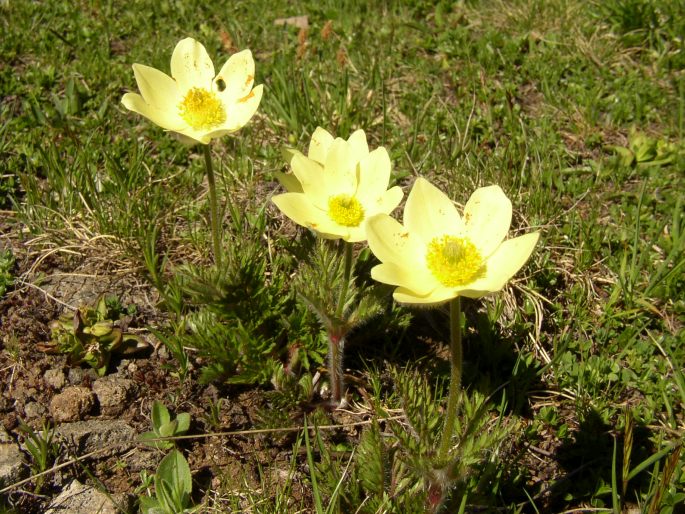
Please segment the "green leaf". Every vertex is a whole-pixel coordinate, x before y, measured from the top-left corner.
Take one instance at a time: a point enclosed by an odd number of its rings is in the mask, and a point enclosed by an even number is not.
[[[165,424],[164,424],[157,429],[158,434],[162,437],[169,437],[173,436],[177,433],[178,421],[179,420],[175,419]]]
[[[159,434],[153,431],[149,431],[139,435],[139,440],[145,444],[152,447],[163,450],[173,448],[174,444],[170,441],[161,441],[157,440],[160,436]]]
[[[156,400],[153,403],[151,414],[153,428],[157,431],[164,425],[168,424],[170,421],[170,415],[168,410],[164,404]]]
[[[160,506],[165,513],[171,514],[171,513],[175,514],[182,509],[176,508],[180,506],[175,504],[173,496],[172,486],[168,481],[161,478],[159,468],[154,480],[155,486],[155,493]]]
[[[363,432],[358,447],[357,456],[357,467],[359,470],[359,478],[365,490],[373,493],[378,496],[382,496],[386,483],[387,468],[389,464],[388,457],[385,453],[385,449],[382,442],[378,422],[374,419],[372,424]]]
[[[169,483],[171,487],[182,494],[181,497],[189,497],[192,491],[192,479],[189,465],[181,452],[177,450],[172,450],[160,463],[156,474],[163,480]]]
[[[176,419],[177,423],[177,427],[175,433],[176,435],[180,435],[185,433],[189,430],[191,418],[189,413],[184,412],[179,414]]]
[[[117,349],[121,355],[133,355],[137,353],[150,347],[150,346],[142,337],[132,334],[124,333],[122,339],[121,346]]]
[[[157,499],[152,497],[146,496],[139,497],[140,509],[143,514],[156,514],[159,512],[165,512],[161,508],[159,503]]]
[[[108,310],[106,302],[106,297],[103,295],[98,298],[96,309],[97,321],[103,321],[107,319]]]

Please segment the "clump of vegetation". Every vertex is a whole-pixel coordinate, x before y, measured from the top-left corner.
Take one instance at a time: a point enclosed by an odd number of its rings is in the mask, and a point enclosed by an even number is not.
[[[194,512],[198,509],[192,507],[192,477],[189,465],[182,453],[174,447],[174,442],[170,438],[182,435],[188,431],[191,419],[188,412],[179,413],[173,420],[165,404],[156,400],[152,406],[151,414],[152,430],[141,435],[140,439],[147,444],[161,450],[172,449],[160,462],[155,473],[151,475],[146,471],[141,472],[142,485],[137,490],[142,493],[139,497],[140,508],[143,514],[178,514]],[[150,489],[154,484],[154,492]]]
[[[15,263],[15,259],[11,251],[8,249],[6,250],[0,250],[0,298],[3,297],[6,292],[14,283],[14,276],[12,272]]]
[[[174,449],[162,459],[155,473],[148,481],[154,483],[154,492],[148,490],[146,495],[139,496],[140,508],[143,514],[183,514],[196,512],[198,508],[193,508],[191,496],[192,490],[192,478],[188,462],[180,451]]]
[[[33,473],[39,475],[35,480],[34,485],[34,493],[39,494],[44,483],[45,476],[39,474],[48,470],[59,456],[59,445],[55,440],[55,434],[54,427],[48,422],[44,420],[41,431],[34,431],[28,424],[21,422],[19,428],[23,436],[23,443],[30,457],[30,468]]]
[[[615,151],[619,157],[621,165],[629,167],[662,166],[673,162],[677,154],[677,146],[663,139],[654,138],[632,129],[630,133],[627,147],[615,146],[609,146]]]
[[[190,426],[190,414],[186,412],[179,413],[173,420],[165,404],[154,400],[151,412],[152,430],[141,434],[140,439],[153,447],[164,450],[173,448],[174,444],[172,440],[163,440],[186,434]]]
[[[99,298],[94,306],[82,306],[72,313],[65,314],[51,324],[51,340],[47,343],[40,345],[40,349],[49,353],[68,354],[70,365],[86,364],[95,369],[100,376],[106,375],[112,355],[128,356],[137,354],[148,349],[150,345],[139,336],[126,331],[121,320],[124,313],[132,313],[132,307],[125,311],[117,296],[103,296]]]
[[[200,380],[204,383],[219,382],[238,384],[268,384],[280,362],[306,370],[322,361],[325,350],[321,346],[317,331],[311,331],[315,321],[298,302],[289,288],[288,278],[282,263],[270,264],[260,238],[266,228],[266,219],[263,212],[250,221],[234,210],[232,221],[236,228],[235,243],[227,253],[224,267],[204,269],[187,265],[179,272],[187,300],[193,310],[184,316],[175,334],[164,338],[165,344],[172,348],[187,347],[196,350],[201,362]]]

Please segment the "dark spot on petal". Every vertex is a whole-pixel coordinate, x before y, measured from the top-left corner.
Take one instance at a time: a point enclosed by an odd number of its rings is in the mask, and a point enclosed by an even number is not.
[[[216,84],[219,92],[223,92],[226,88],[226,84],[224,80],[221,78],[217,78],[216,80]]]

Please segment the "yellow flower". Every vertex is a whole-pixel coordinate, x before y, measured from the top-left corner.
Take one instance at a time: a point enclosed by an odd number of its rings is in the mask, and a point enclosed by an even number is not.
[[[193,143],[209,144],[210,140],[239,130],[250,120],[258,108],[262,95],[263,85],[253,88],[254,76],[254,63],[250,50],[244,50],[231,56],[216,76],[214,66],[203,45],[191,38],[185,38],[177,44],[171,57],[171,77],[154,68],[139,64],[132,64],[136,80],[140,93],[126,93],[121,100],[125,107],[144,116],[163,128],[180,134]]]
[[[511,203],[499,186],[494,185],[477,189],[466,203],[463,219],[447,196],[425,179],[418,178],[408,197],[404,212],[404,226],[389,216],[380,214],[370,218],[366,226],[369,248],[382,263],[372,268],[371,277],[377,281],[395,286],[394,299],[401,303],[430,305],[446,302],[458,296],[477,298],[502,289],[506,283],[526,262],[538,240],[540,234],[535,232],[504,241],[509,230],[512,213]]]
[[[335,138],[331,134],[321,127],[317,127],[312,135],[308,151],[307,157],[323,166],[325,163],[328,152]],[[275,175],[280,184],[289,192],[303,192],[302,187],[294,173],[286,173],[276,172]],[[348,144],[353,148],[353,152],[358,152],[365,155],[368,151],[365,134],[363,130],[356,130],[347,140]],[[292,167],[292,161],[295,155],[304,155],[296,149],[286,148],[282,152],[284,158]]]
[[[366,239],[365,220],[371,216],[381,213],[389,214],[399,203],[404,195],[398,185],[387,190],[391,171],[391,163],[387,151],[382,147],[369,151],[364,130],[357,130],[347,139],[335,138],[319,127],[313,134],[307,157],[295,150],[289,153],[293,175],[283,175],[279,178],[288,192],[274,197],[273,201],[283,213],[297,223],[315,231],[325,238],[334,239],[340,238],[349,242],[358,242]]]

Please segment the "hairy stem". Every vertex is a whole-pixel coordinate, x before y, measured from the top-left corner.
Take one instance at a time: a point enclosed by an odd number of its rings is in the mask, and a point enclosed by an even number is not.
[[[461,308],[460,297],[456,297],[450,303],[450,359],[451,367],[449,392],[446,416],[438,456],[441,461],[446,458],[451,446],[451,442],[461,387],[461,377],[463,353],[462,346],[461,321]]]
[[[222,261],[221,229],[219,224],[217,198],[215,178],[212,165],[211,153],[209,144],[203,145],[205,161],[205,165],[209,188],[210,210],[210,221],[213,243],[214,257],[216,266],[220,268]]]
[[[349,282],[351,277],[352,267],[353,253],[352,251],[353,247],[352,243],[341,241],[344,246],[344,274],[336,311],[336,318],[341,319],[344,313],[344,308],[347,298]]]
[[[335,407],[340,405],[344,396],[344,385],[342,361],[345,341],[345,337],[334,334],[329,334],[329,376],[331,388],[331,401]]]
[[[344,309],[347,298],[350,279],[352,274],[353,260],[352,244],[342,241],[340,242],[344,247],[344,269],[343,282],[340,288],[340,294],[336,308],[335,317],[333,321],[333,326],[336,327],[329,331],[329,374],[331,385],[331,400],[335,406],[339,406],[344,397],[344,383],[342,365],[344,347],[347,325],[343,319],[344,315]]]

